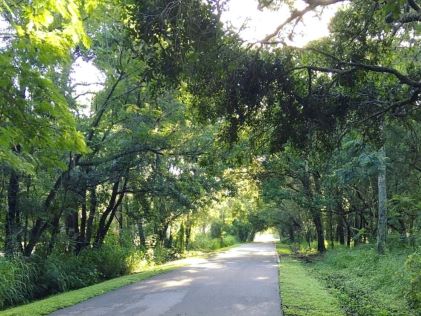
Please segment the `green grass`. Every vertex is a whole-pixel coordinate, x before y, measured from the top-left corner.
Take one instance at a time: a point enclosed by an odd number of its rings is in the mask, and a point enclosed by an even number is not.
[[[320,259],[306,265],[318,277],[335,290],[343,308],[348,315],[363,316],[404,316],[421,315],[421,311],[412,310],[406,300],[406,296],[410,288],[410,274],[405,267],[405,262],[408,256],[414,250],[402,249],[393,249],[381,256],[376,254],[372,245],[361,245],[355,248],[341,248],[330,250]]]
[[[280,288],[283,312],[285,316],[340,316],[345,314],[341,309],[338,299],[331,294],[323,285],[320,281],[315,278],[300,260],[291,256],[291,250],[286,246],[278,244],[277,248],[278,252],[281,256],[280,261]]]
[[[142,272],[124,276],[113,279],[87,287],[80,289],[52,296],[48,298],[24,305],[6,310],[0,311],[0,315],[5,316],[28,316],[47,315],[59,309],[71,306],[91,298],[105,293],[118,288],[150,278],[156,275],[168,272],[180,267],[181,265],[170,264],[168,265],[163,265],[150,268]]]
[[[295,277],[291,279],[291,275],[306,274],[317,279],[318,283],[337,299],[343,312],[350,316],[416,316],[421,315],[420,302],[420,278],[417,268],[421,263],[419,256],[411,271],[405,263],[414,250],[401,245],[391,245],[385,255],[377,255],[373,245],[360,245],[356,247],[349,248],[341,246],[330,249],[322,256],[313,254],[312,250],[306,245],[288,245],[278,244],[278,252],[284,260],[281,264],[281,294],[283,299],[286,294],[285,306],[292,301],[292,311],[286,308],[286,316],[293,315],[314,315],[309,312],[299,313],[295,310],[302,310],[301,305],[305,305],[308,295],[313,289],[307,290],[293,294],[288,298],[292,288],[301,286],[302,281]],[[282,282],[290,282],[286,289],[282,289]],[[285,276],[282,281],[283,271]],[[418,304],[413,301],[418,299]],[[299,284],[293,284],[296,280]]]

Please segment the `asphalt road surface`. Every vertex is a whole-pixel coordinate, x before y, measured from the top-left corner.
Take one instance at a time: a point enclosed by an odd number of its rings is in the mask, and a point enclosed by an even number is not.
[[[278,267],[274,243],[253,243],[245,244],[222,253],[208,259],[199,259],[185,267],[127,286],[88,300],[75,306],[57,311],[51,315],[77,315],[102,316],[106,315],[185,316],[247,316],[251,315],[266,316],[281,316],[278,281]]]

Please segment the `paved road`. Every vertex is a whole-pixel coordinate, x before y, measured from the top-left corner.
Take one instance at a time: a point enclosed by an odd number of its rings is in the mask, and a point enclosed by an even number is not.
[[[219,254],[209,259],[201,259],[187,266],[111,292],[66,309],[54,313],[51,315],[77,315],[102,316],[106,315],[185,316],[252,316],[277,316],[281,315],[280,308],[278,282],[278,268],[274,243],[251,243],[242,245]]]

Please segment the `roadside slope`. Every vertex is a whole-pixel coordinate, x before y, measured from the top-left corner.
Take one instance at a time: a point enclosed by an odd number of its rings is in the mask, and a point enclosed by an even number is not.
[[[288,247],[283,245],[278,244],[277,249],[280,256],[280,265],[279,269],[280,277],[280,287],[282,304],[282,308],[285,316],[340,316],[345,314],[341,309],[338,299],[331,294],[322,284],[319,280],[312,276],[299,260],[293,257]]]

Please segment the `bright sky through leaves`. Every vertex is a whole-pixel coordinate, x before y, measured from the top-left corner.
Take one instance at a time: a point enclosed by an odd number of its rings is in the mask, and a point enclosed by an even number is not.
[[[242,38],[249,42],[255,42],[263,39],[268,34],[272,33],[276,28],[280,24],[288,18],[290,13],[287,7],[283,6],[277,11],[272,11],[265,9],[261,11],[257,9],[258,4],[256,0],[230,0],[227,6],[228,11],[223,13],[222,18],[223,22],[228,25],[231,24],[237,30],[243,28],[239,33]],[[328,25],[330,20],[338,9],[339,5],[333,5],[325,8],[320,17],[316,16],[312,12],[305,16],[303,23],[299,23],[296,28],[295,36],[292,41],[287,41],[288,44],[295,46],[302,47],[310,41],[329,35]],[[298,9],[304,8],[305,4],[303,1],[295,1],[295,4]],[[243,26],[246,21],[245,28]]]
[[[78,58],[72,66],[72,70],[71,79],[75,87],[74,92],[74,97],[77,98],[77,102],[85,106],[86,107],[82,113],[86,115],[90,115],[90,107],[89,105],[96,92],[100,91],[103,87],[105,80],[105,75],[91,62],[84,61],[82,58]]]
[[[288,18],[290,13],[287,7],[282,7],[279,11],[259,10],[257,0],[230,0],[227,5],[227,11],[222,14],[222,20],[227,26],[231,26],[236,30],[241,30],[239,33],[242,38],[248,42],[255,42],[261,40],[268,34],[274,31],[277,25]],[[90,112],[89,105],[94,94],[88,92],[98,92],[102,87],[100,83],[105,79],[103,75],[92,63],[78,59],[73,67],[72,80],[74,84],[81,84],[76,87],[75,96],[80,95],[78,102],[87,107],[82,113],[89,116]],[[305,17],[303,23],[299,23],[296,28],[296,35],[292,41],[287,40],[286,42],[291,45],[301,47],[305,45],[310,41],[329,35],[328,25],[330,20],[333,16],[339,6],[332,5],[324,9],[320,17],[310,13]],[[295,5],[301,10],[305,5],[303,1],[296,1]]]

